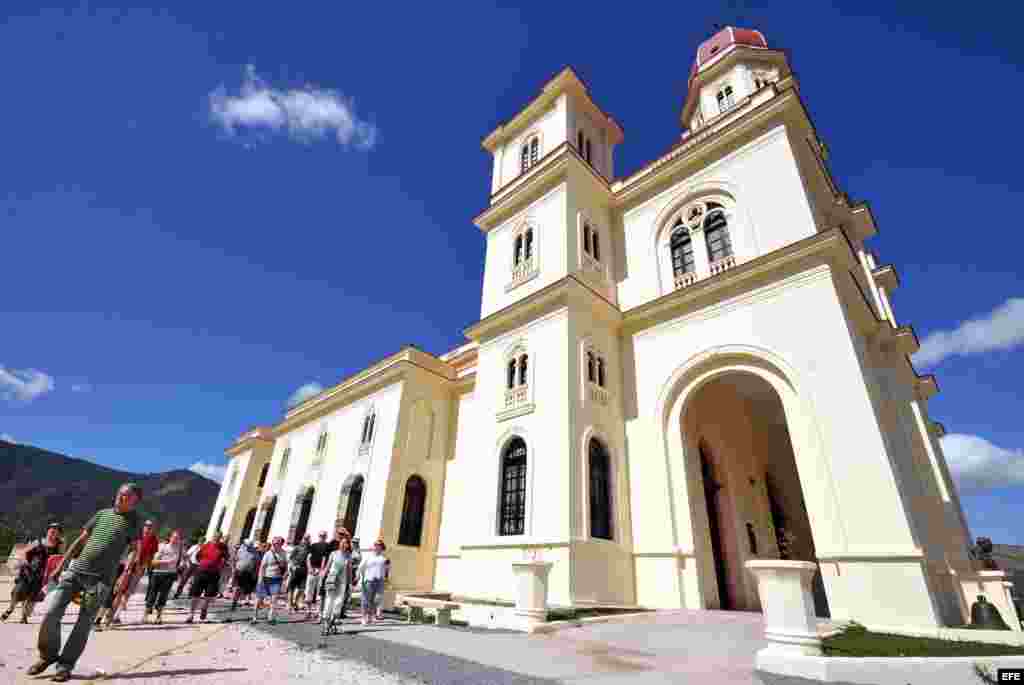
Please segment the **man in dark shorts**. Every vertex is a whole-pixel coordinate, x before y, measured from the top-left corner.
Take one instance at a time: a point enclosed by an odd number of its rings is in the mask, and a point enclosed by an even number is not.
[[[141,528],[138,514],[135,509],[142,496],[141,487],[132,483],[125,483],[118,491],[114,507],[97,511],[85,525],[79,537],[68,547],[60,572],[58,585],[47,597],[46,609],[39,631],[38,642],[39,660],[26,671],[28,675],[39,675],[52,664],[58,663],[54,682],[66,682],[85,648],[97,611],[111,590],[112,576],[126,547],[136,547],[139,540]],[[78,617],[69,637],[61,650],[60,624],[68,605],[77,594],[81,595]]]
[[[222,535],[219,530],[214,532],[212,540],[201,547],[197,555],[198,563],[190,592],[191,600],[190,613],[185,622],[190,624],[194,622],[194,613],[202,602],[200,620],[206,622],[209,605],[212,599],[216,597],[219,591],[220,577],[223,566],[227,563],[229,552],[227,545],[222,541]]]
[[[313,618],[321,581],[321,569],[325,563],[327,558],[332,550],[331,545],[327,540],[327,531],[320,531],[318,542],[310,544],[307,560],[307,575],[305,596],[306,602],[306,620]]]
[[[250,541],[242,541],[236,550],[234,580],[235,590],[231,608],[232,612],[236,611],[239,599],[250,595],[255,591],[257,583],[256,572],[263,553]]]

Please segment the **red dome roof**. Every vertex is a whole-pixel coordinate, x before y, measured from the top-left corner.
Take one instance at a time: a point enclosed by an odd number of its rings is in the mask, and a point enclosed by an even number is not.
[[[701,68],[716,56],[734,45],[741,45],[759,48],[768,48],[767,42],[761,31],[731,27],[726,27],[700,44],[698,49],[696,59],[691,70],[690,77],[691,81]]]

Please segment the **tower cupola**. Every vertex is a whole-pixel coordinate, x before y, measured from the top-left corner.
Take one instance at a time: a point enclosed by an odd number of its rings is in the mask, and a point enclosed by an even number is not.
[[[789,74],[789,68],[784,54],[780,51],[769,48],[766,38],[760,31],[729,26],[720,30],[699,45],[689,76],[687,94],[681,113],[681,125],[692,132],[701,128],[708,122],[724,114],[762,89]]]

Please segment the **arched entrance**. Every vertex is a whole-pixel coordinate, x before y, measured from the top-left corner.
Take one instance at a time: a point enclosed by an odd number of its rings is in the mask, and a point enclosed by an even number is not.
[[[776,389],[764,378],[747,371],[729,370],[708,378],[687,397],[679,425],[685,453],[694,457],[693,470],[699,473],[700,489],[693,493],[704,507],[694,519],[695,542],[703,578],[705,606],[725,609],[760,610],[755,580],[745,571],[744,562],[754,558],[817,561],[814,542],[783,403]],[[829,615],[823,586],[819,576],[815,585],[818,615]]]
[[[297,496],[294,511],[292,524],[289,537],[293,544],[299,544],[302,540],[306,533],[313,503],[315,494],[315,488],[310,486]]]
[[[342,486],[338,509],[338,515],[336,519],[336,527],[344,527],[354,537],[359,536],[356,530],[361,504],[364,480],[363,475],[355,475],[349,477]]]
[[[274,516],[276,509],[277,497],[275,496],[265,503],[264,518],[259,537],[259,542],[263,543],[268,541],[269,535],[272,525]]]

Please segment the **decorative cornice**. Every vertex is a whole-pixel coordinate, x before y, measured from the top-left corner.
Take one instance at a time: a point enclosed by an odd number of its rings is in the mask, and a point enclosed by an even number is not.
[[[750,282],[760,277],[773,276],[786,269],[792,270],[803,262],[828,263],[838,259],[841,263],[852,264],[856,261],[849,241],[840,229],[834,229],[808,238],[736,266],[717,275],[702,279],[687,287],[675,290],[661,297],[628,310],[623,315],[623,327],[629,335],[651,327],[671,317],[680,316],[680,310],[695,311],[706,307],[730,293],[749,287]]]
[[[230,457],[236,456],[247,449],[255,447],[261,444],[272,444],[275,438],[273,428],[265,426],[258,426],[247,431],[237,438],[234,443],[225,449],[225,454]]]

